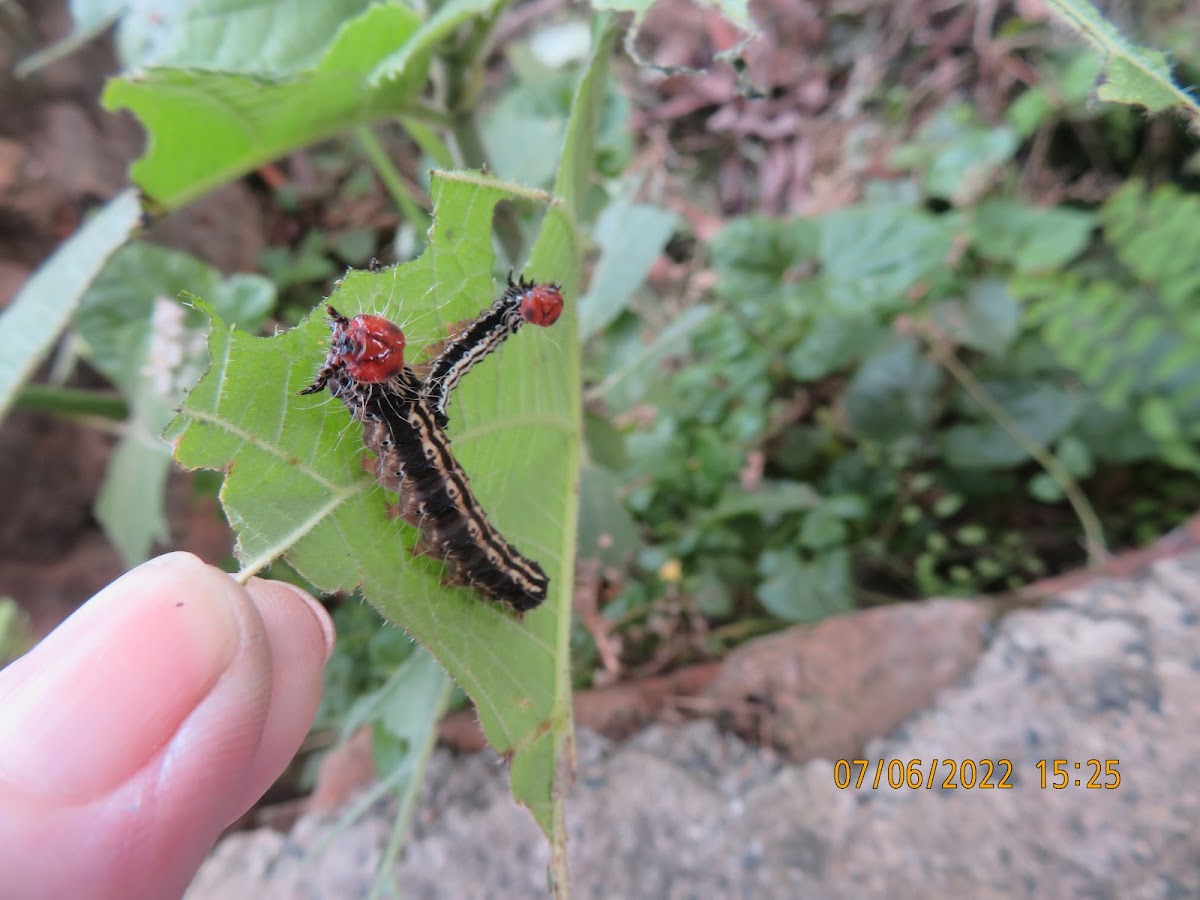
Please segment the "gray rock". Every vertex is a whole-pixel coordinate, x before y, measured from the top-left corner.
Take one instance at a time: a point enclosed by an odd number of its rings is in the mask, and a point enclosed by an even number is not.
[[[1096,580],[1040,608],[1011,613],[1000,621],[978,664],[962,682],[941,692],[934,705],[864,751],[872,765],[863,788],[838,789],[831,760],[818,760],[796,766],[699,721],[673,728],[655,725],[621,746],[581,733],[578,777],[568,814],[573,891],[579,897],[1081,897],[1200,897],[1200,752],[1200,552],[1155,563],[1144,579]],[[406,897],[526,897],[546,894],[547,848],[527,813],[511,804],[498,761],[435,755],[409,846],[392,875]],[[359,897],[368,894],[391,827],[389,806],[381,804],[349,828],[331,838],[328,819],[304,818],[289,836],[260,832],[236,835],[219,845],[188,893],[191,900],[219,897]],[[946,760],[1010,760],[1012,789],[942,789]],[[887,787],[887,761],[920,759],[923,781],[939,759],[934,788]],[[1091,759],[1116,760],[1122,783],[1114,790],[1085,788]],[[1062,790],[1041,787],[1037,762],[1067,759],[1070,785]],[[885,760],[881,787],[872,788],[875,760]]]

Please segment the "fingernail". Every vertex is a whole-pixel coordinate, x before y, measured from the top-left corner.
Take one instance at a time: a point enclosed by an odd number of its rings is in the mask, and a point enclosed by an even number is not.
[[[316,622],[319,629],[324,648],[323,664],[328,662],[333,652],[336,636],[335,626],[328,612],[316,598],[295,585],[285,582],[255,578],[250,580],[246,587],[248,592],[258,606],[261,598],[277,598],[290,603],[299,599]]]
[[[187,553],[173,553],[141,565],[100,592],[22,659],[11,665],[0,683],[0,778],[34,793],[80,800],[100,795],[127,780],[170,740],[179,726],[208,693],[236,656],[242,641],[242,618],[254,616],[243,590],[225,574]]]

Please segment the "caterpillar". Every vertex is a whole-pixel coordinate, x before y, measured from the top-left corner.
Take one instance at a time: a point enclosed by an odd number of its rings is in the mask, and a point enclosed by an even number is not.
[[[526,321],[546,328],[556,322],[563,308],[563,299],[560,286],[552,283],[540,284],[520,278],[515,283],[510,272],[505,292],[492,306],[459,332],[445,347],[433,363],[425,379],[424,395],[434,411],[440,426],[444,427],[449,423],[446,408],[451,393],[458,382],[473,366],[498,347],[509,335],[514,334]]]
[[[376,481],[399,496],[398,515],[422,533],[414,552],[447,562],[446,582],[476,590],[487,599],[510,604],[519,614],[536,607],[546,599],[549,580],[538,563],[524,556],[494,528],[470,488],[469,479],[453,455],[445,428],[448,394],[465,373],[525,321],[549,325],[559,317],[563,300],[558,286],[519,281],[514,285],[511,278],[505,295],[466,328],[434,359],[429,376],[423,382],[404,361],[405,337],[401,328],[380,315],[362,314],[349,319],[328,305],[331,343],[325,363],[313,383],[299,392],[308,395],[327,388],[363,425],[363,441],[376,457]]]

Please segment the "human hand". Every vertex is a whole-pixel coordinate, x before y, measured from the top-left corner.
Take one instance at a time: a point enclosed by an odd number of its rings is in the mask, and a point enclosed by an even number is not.
[[[136,568],[97,594],[29,653],[0,672],[0,897],[180,897],[222,829],[246,811],[284,769],[310,728],[321,697],[321,670],[333,649],[333,622],[314,599],[288,584],[254,579],[246,588],[188,553],[171,553]]]

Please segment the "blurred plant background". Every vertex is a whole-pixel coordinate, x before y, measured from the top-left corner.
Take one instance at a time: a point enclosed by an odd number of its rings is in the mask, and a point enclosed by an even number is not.
[[[1186,116],[1098,101],[1102,56],[1051,22],[1038,2],[963,5],[914,0],[892,4],[762,0],[740,24],[679,0],[656,4],[613,57],[595,105],[596,139],[580,208],[590,277],[578,304],[584,352],[585,437],[571,675],[577,688],[642,678],[720,656],[753,636],[869,605],[1013,591],[1168,533],[1200,506],[1200,312],[1198,160]],[[292,121],[273,156],[241,155],[235,191],[181,224],[170,216],[102,261],[61,316],[68,332],[41,369],[14,363],[5,467],[20,473],[32,452],[78,473],[69,503],[35,476],[13,474],[7,592],[43,626],[54,623],[49,594],[80,600],[118,571],[170,545],[229,555],[212,475],[170,475],[169,447],[156,438],[204,367],[206,317],[173,301],[197,294],[246,331],[290,327],[320,304],[347,269],[412,260],[427,240],[430,167],[481,167],[535,189],[553,186],[576,87],[601,27],[588,9],[545,0],[512,5],[449,3],[412,17],[440,23],[419,49],[420,66],[379,54],[372,94],[342,100],[329,48],[345,23],[407,7],[346,1],[312,12],[286,0],[241,5],[267,22],[305,20],[266,48],[247,17],[226,35],[196,37],[197,21],[157,23],[137,4],[73,10],[80,40],[115,25],[116,63],[92,43],[29,56],[67,28],[63,13],[5,3],[9,65],[4,95],[22,111],[5,126],[2,230],[8,269],[21,277],[76,225],[86,203],[115,194],[111,171],[76,179],[58,194],[28,174],[42,134],[86,134],[128,162],[131,140],[96,104],[103,78],[125,66],[151,74],[110,83],[104,103],[162,116],[138,92],[179,79],[248,105],[246,85],[268,84],[281,105],[297,76],[338,110],[309,133]],[[314,746],[373,722],[380,771],[397,770],[419,741],[396,717],[414,644],[355,599],[332,598],[340,636]],[[1177,83],[1196,82],[1195,4],[1162,2],[1107,10],[1126,35],[1171,53]],[[169,210],[220,184],[187,179],[159,145],[133,174]],[[498,274],[522,264],[536,220],[513,207],[497,217]],[[64,65],[96,81],[79,97],[62,95]],[[65,105],[106,124],[72,131]],[[226,82],[200,84],[209,69]]]

